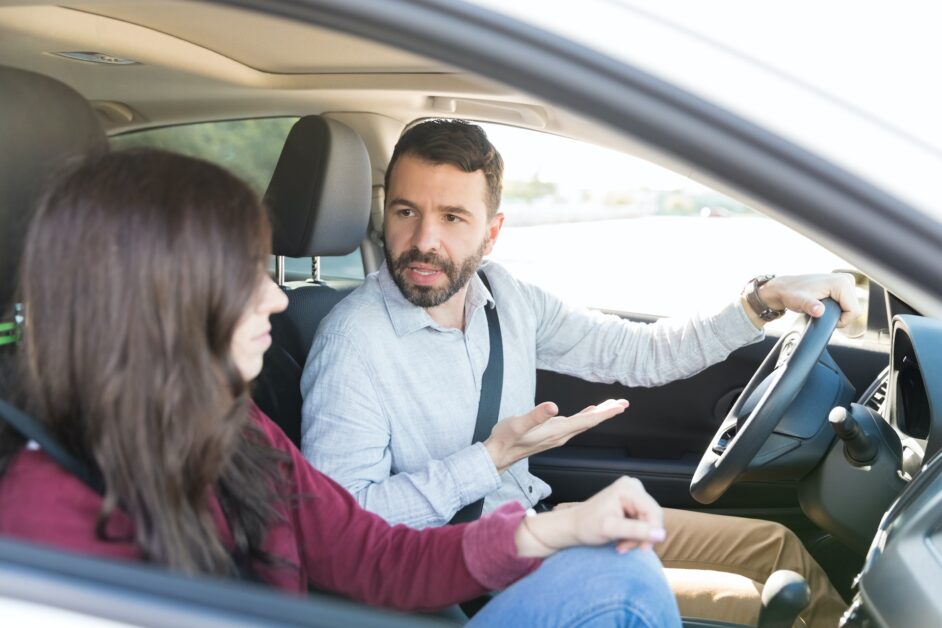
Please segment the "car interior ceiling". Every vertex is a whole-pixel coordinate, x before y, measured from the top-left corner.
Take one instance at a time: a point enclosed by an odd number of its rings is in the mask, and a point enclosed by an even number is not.
[[[384,163],[404,122],[426,117],[451,116],[519,126],[579,138],[690,172],[689,165],[679,164],[644,143],[612,132],[605,126],[547,104],[514,88],[458,70],[435,60],[313,24],[290,23],[272,16],[249,13],[211,3],[167,2],[177,10],[168,11],[155,4],[76,0],[52,6],[0,6],[0,51],[17,65],[63,81],[84,93],[108,83],[108,97],[91,101],[107,133],[124,133],[160,125],[280,115],[287,111],[314,112],[345,123],[365,139],[373,163]],[[132,44],[141,64],[109,67],[47,54],[48,50],[90,50]],[[384,113],[369,113],[377,101],[376,84],[394,85],[395,89],[381,94]],[[228,37],[229,32],[253,32],[250,41]],[[254,42],[277,41],[278,45],[260,49]],[[127,80],[108,81],[116,70]],[[381,181],[382,169],[374,170],[373,181]],[[278,85],[271,85],[271,74],[278,74]]]

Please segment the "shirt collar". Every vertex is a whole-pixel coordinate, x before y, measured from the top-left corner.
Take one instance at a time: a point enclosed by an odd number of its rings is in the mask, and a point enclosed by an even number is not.
[[[378,281],[393,328],[398,336],[402,336],[429,327],[442,331],[449,331],[438,325],[428,314],[424,308],[415,305],[407,300],[395,282],[385,261],[378,272]],[[491,294],[484,285],[479,276],[475,273],[470,280],[465,302],[465,320],[470,322],[472,313],[486,304],[493,308],[495,303]]]

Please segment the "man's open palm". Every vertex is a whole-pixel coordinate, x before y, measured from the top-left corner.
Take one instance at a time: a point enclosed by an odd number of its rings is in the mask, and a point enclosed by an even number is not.
[[[573,437],[624,411],[629,405],[625,399],[614,400],[610,399],[598,405],[588,407],[577,414],[567,417],[558,415],[558,407],[552,402],[541,403],[528,413],[499,421],[494,427],[489,437],[484,443],[499,473],[517,461],[543,451],[563,445]]]

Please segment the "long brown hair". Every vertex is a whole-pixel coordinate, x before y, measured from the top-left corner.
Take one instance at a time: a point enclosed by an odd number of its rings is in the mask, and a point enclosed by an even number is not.
[[[254,193],[235,176],[208,162],[162,151],[139,149],[91,157],[71,170],[45,195],[29,229],[21,269],[20,283],[26,321],[20,354],[19,383],[27,406],[72,453],[95,461],[104,476],[106,491],[98,529],[103,536],[108,515],[118,506],[135,522],[135,543],[147,559],[190,573],[232,574],[237,566],[221,542],[209,510],[208,494],[216,491],[236,542],[236,555],[258,560],[267,523],[275,516],[275,456],[249,421],[248,388],[230,354],[234,330],[254,293],[270,251],[270,228],[265,212]]]

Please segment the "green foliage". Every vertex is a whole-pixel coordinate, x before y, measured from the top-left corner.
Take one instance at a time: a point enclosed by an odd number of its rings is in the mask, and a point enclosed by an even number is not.
[[[609,206],[629,206],[634,205],[637,201],[636,194],[629,191],[618,191],[612,190],[605,193],[603,200],[604,205]]]
[[[289,131],[298,118],[291,117],[212,122],[166,127],[130,133],[111,138],[111,146],[116,149],[139,147],[160,148],[212,161],[232,171],[248,183],[260,196],[265,192]],[[359,250],[345,256],[321,258],[323,276],[363,279],[364,274]],[[311,258],[288,258],[286,267],[288,271],[303,276],[310,276]],[[274,268],[273,258],[270,267]]]
[[[265,192],[288,133],[297,118],[287,118],[271,118],[191,124],[130,133],[112,138],[111,143],[114,148],[145,147],[161,148],[212,161],[230,170],[242,178],[260,195]]]
[[[519,180],[514,180],[506,181],[503,187],[502,199],[506,201],[519,201],[528,203],[548,197],[554,197],[557,193],[557,185],[554,183],[541,181],[536,174],[529,181]]]

